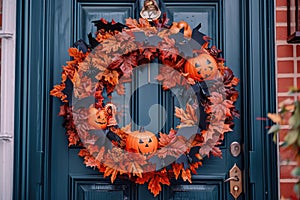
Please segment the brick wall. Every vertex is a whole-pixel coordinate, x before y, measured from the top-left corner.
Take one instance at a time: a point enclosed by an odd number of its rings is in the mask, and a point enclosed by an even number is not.
[[[286,42],[287,36],[287,0],[276,0],[276,46],[277,54],[276,58],[277,78],[277,101],[279,102],[287,98],[292,98],[292,96],[289,96],[287,92],[288,92],[290,86],[296,86],[300,87],[300,45],[293,44],[289,44]],[[291,170],[295,167],[297,163],[293,160],[293,153],[281,148],[279,157],[280,167],[280,195],[287,199],[297,199],[295,194],[293,190],[294,184],[298,181],[291,176]],[[280,142],[282,142],[287,131],[284,130],[280,132]]]

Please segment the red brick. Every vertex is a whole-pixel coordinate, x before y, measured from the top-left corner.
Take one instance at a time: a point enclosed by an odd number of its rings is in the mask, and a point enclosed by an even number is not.
[[[278,61],[278,67],[277,72],[280,73],[294,73],[294,62],[292,61]]]
[[[296,48],[297,56],[300,56],[300,45],[296,45]]]
[[[295,161],[295,157],[297,153],[294,149],[290,149],[289,147],[289,149],[285,147],[281,147],[279,150],[279,155],[280,161]]]
[[[283,27],[279,26],[281,27],[276,27],[276,40],[287,40],[287,27]]]
[[[291,165],[283,165],[281,166],[280,167],[280,178],[282,179],[286,179],[293,178],[292,174],[291,176],[291,171],[297,166]]]
[[[287,11],[276,11],[276,22],[287,22]]]
[[[282,97],[278,97],[277,99],[279,103],[287,99],[292,98],[294,97],[288,96],[280,96]]]
[[[280,142],[284,141],[284,137],[285,137],[288,131],[289,130],[280,130],[279,135],[279,140]]]
[[[300,61],[298,61],[297,64],[297,73],[300,73]]]
[[[277,48],[277,56],[280,57],[293,57],[293,46],[291,45],[278,45]]]
[[[288,92],[291,86],[292,87],[293,85],[293,78],[278,78],[278,92]]]
[[[276,0],[276,6],[287,6],[287,0]]]
[[[294,188],[294,184],[296,183],[280,183],[280,196],[285,198],[288,199],[294,200],[298,199],[293,189]]]
[[[297,78],[297,87],[300,88],[300,78]]]

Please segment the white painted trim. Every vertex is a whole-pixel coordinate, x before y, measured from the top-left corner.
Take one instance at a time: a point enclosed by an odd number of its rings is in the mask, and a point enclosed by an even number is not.
[[[12,199],[13,195],[13,169],[14,147],[14,108],[15,86],[15,45],[16,23],[16,0],[3,0],[2,21],[2,32],[7,33],[11,33],[13,34],[11,38],[2,38],[1,63],[1,110],[0,131],[0,135],[4,135],[12,138],[11,139],[1,140],[0,143],[0,200],[8,200]]]
[[[274,49],[275,57],[275,78],[276,96],[276,109],[278,106],[278,97],[277,99],[278,93],[278,65],[277,46],[278,44],[276,40],[277,36],[276,27],[276,17],[277,19],[276,12],[277,10],[281,10],[281,8],[276,6],[276,1],[274,1],[274,23],[274,39],[275,45]],[[280,165],[279,148],[279,133],[277,133],[276,141],[277,151],[277,176],[279,180],[280,178]],[[278,199],[279,200],[280,194],[280,182],[278,179],[277,184],[278,189],[277,193]],[[284,42],[280,42],[279,44],[283,43],[284,45],[286,42],[285,40]]]
[[[280,183],[290,183],[295,184],[300,181],[299,180],[299,179],[280,179]]]

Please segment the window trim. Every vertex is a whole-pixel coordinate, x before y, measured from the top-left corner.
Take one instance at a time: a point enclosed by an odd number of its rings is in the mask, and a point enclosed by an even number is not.
[[[0,37],[2,38],[1,45],[1,107],[0,117],[1,115],[0,124],[0,191],[0,199],[8,199],[8,200],[13,198],[13,179],[14,137],[14,118],[15,96],[15,51],[16,17],[16,0],[2,0],[2,30],[0,33]]]

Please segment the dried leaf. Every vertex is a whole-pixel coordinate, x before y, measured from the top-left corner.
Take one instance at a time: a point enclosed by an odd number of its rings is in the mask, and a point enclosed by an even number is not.
[[[190,144],[184,136],[176,136],[175,139],[174,139],[167,145],[158,150],[157,149],[156,155],[161,158],[166,158],[167,156],[171,156],[176,158],[183,154],[190,148]]]
[[[159,194],[162,189],[161,183],[163,185],[168,185],[169,187],[170,183],[169,178],[167,172],[164,170],[163,169],[160,173],[156,173],[151,179],[148,184],[148,189],[154,194],[154,198],[155,197]]]
[[[96,168],[100,168],[100,162],[96,160],[93,156],[86,156],[84,162],[84,164],[88,167]]]
[[[184,181],[189,181],[187,182],[192,183],[191,176],[191,171],[188,169],[184,170],[184,168],[181,173],[181,176]]]
[[[59,85],[55,85],[53,89],[50,91],[50,95],[54,96],[60,99],[62,100],[60,101],[67,102],[68,102],[67,97],[67,95],[66,95],[62,92],[65,88],[66,87],[65,83],[63,83]]]
[[[142,155],[134,153],[130,153],[128,157],[124,161],[124,165],[127,172],[132,173],[132,174],[141,178],[144,170],[143,169],[143,165],[145,165],[147,164],[146,157]]]
[[[99,80],[103,79],[102,78],[109,83],[114,86],[118,84],[119,80],[118,82],[119,73],[117,71],[113,70],[108,70],[108,69],[103,72],[101,72],[95,77]]]
[[[198,123],[198,119],[196,115],[195,109],[189,104],[187,102],[186,106],[186,110],[185,111],[181,108],[175,107],[175,116],[180,119],[181,124],[177,126],[177,128],[181,128],[183,127],[196,125]]]
[[[172,128],[169,132],[169,134],[160,133],[160,137],[159,141],[160,147],[162,147],[166,146],[171,143],[175,141],[176,137],[176,131],[173,129]]]
[[[267,117],[268,115],[268,119],[269,118],[275,123],[281,123],[282,121],[282,119],[280,115],[275,113],[268,113]]]
[[[176,181],[177,180],[179,176],[181,171],[183,168],[183,164],[181,164],[173,163],[172,165],[172,169],[174,173],[175,177]]]
[[[80,139],[80,138],[77,133],[76,133],[69,131],[72,133],[68,133],[68,138],[69,144],[68,145],[69,147],[75,145],[77,145],[79,143]]]

